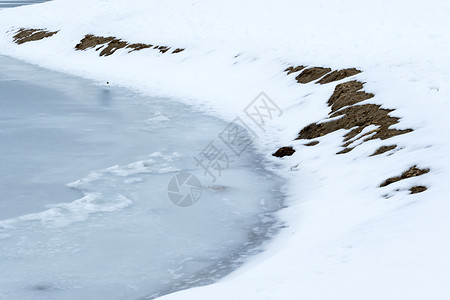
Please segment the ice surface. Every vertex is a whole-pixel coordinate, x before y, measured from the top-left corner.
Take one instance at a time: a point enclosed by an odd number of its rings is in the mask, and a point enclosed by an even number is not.
[[[193,159],[226,127],[226,123],[191,110],[186,106],[166,99],[150,98],[122,89],[93,84],[88,81],[47,71],[0,55],[0,158],[0,208],[0,260],[1,264],[0,299],[130,299],[155,295],[194,285],[208,283],[228,273],[248,255],[254,252],[273,227],[274,219],[270,214],[280,207],[279,179],[263,169],[262,162],[249,151],[240,157],[234,156],[229,170],[224,170],[221,177],[214,183],[197,168]],[[198,176],[204,186],[201,200],[189,208],[176,207],[167,197],[167,184],[178,171],[190,172]]]
[[[28,5],[45,2],[49,0],[0,0],[0,9],[6,8],[10,8],[19,6]]]

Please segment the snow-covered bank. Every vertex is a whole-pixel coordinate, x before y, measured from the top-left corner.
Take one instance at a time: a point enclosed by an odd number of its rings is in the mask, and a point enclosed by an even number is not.
[[[263,129],[248,123],[260,138],[256,142],[261,152],[267,155],[268,165],[288,179],[288,207],[279,215],[289,225],[264,253],[218,284],[168,295],[167,299],[299,299],[381,299],[447,299],[450,294],[448,287],[450,260],[446,257],[450,250],[449,232],[450,224],[448,199],[450,172],[448,129],[450,86],[450,39],[450,4],[446,1],[378,1],[372,2],[323,0],[312,3],[305,1],[179,1],[79,1],[58,0],[49,3],[0,12],[0,53],[9,55],[50,68],[139,90],[154,95],[173,97],[230,121],[237,116],[245,117],[243,109],[263,90],[284,112]],[[282,70],[291,65],[325,66],[335,69],[354,67],[364,71],[352,78],[366,83],[363,90],[376,95],[367,102],[396,110],[390,114],[401,118],[398,129],[411,128],[413,132],[391,138],[387,144],[379,140],[367,141],[346,154],[336,155],[341,149],[343,130],[318,138],[319,145],[305,148],[305,141],[295,139],[299,131],[309,124],[325,119],[330,111],[327,102],[339,82],[324,85],[296,83],[295,76],[287,76]],[[75,47],[86,34],[117,37],[132,43],[146,43],[187,49],[175,55],[147,49],[130,53],[123,48],[109,57],[100,57],[95,50],[75,51]],[[44,28],[59,32],[51,37],[18,46],[12,42],[12,35],[20,28]],[[413,165],[431,170],[428,174],[400,181],[382,188],[378,186],[387,178],[399,175]],[[280,146],[294,146],[295,154],[281,159],[270,156]],[[397,150],[370,157],[381,145],[397,144]],[[429,190],[410,196],[408,189],[415,185],[425,185]]]

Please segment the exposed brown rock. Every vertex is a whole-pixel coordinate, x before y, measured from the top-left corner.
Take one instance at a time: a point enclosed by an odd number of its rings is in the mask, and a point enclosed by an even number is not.
[[[131,49],[128,53],[148,48],[158,49],[161,53],[165,53],[171,48],[167,46],[163,46],[140,43],[134,43],[130,44],[127,42],[122,40],[115,37],[106,37],[96,36],[89,34],[84,37],[75,47],[76,50],[84,50],[96,47],[100,45],[96,50],[104,49],[100,52],[100,56],[108,56],[113,54],[119,49],[126,48]],[[184,49],[178,48],[171,53],[178,53],[184,51]]]
[[[318,142],[320,141],[313,141],[311,142],[303,145],[308,146],[314,146],[320,143]]]
[[[341,129],[351,130],[344,135],[344,147],[347,147],[352,141],[348,141],[360,133],[365,128],[370,125],[376,125],[378,128],[367,133],[360,138],[372,134],[363,141],[371,140],[379,138],[383,140],[391,137],[412,131],[412,129],[401,130],[389,128],[392,125],[398,123],[399,118],[390,116],[389,113],[393,110],[381,109],[380,105],[370,104],[350,106],[333,113],[328,117],[332,118],[342,116],[341,118],[320,123],[314,123],[307,126],[301,130],[297,138],[298,139],[312,139],[317,138]],[[340,154],[346,153],[352,150],[354,148],[347,148],[350,150],[341,150]]]
[[[119,39],[115,39],[111,41],[110,41],[106,47],[100,52],[100,56],[107,56],[112,55],[115,51],[119,49],[124,48],[128,45],[128,43],[120,40]]]
[[[291,66],[284,70],[286,73],[287,71],[287,75],[289,75],[296,72],[303,70],[306,67],[304,66],[299,66],[295,67]]]
[[[75,47],[76,50],[85,50],[89,48],[93,48],[99,45],[102,45],[108,43],[113,40],[117,38],[113,37],[102,37],[96,36],[89,34],[84,37]]]
[[[390,128],[390,126],[398,123],[399,118],[388,115],[394,110],[382,109],[380,105],[371,104],[355,105],[359,102],[372,98],[373,94],[362,91],[363,83],[356,81],[351,81],[337,85],[334,92],[328,101],[331,108],[328,122],[312,123],[301,130],[297,139],[312,139],[317,138],[341,129],[351,130],[344,135],[344,149],[336,154],[342,154],[350,152],[353,148],[347,148],[350,144],[354,142],[353,138],[359,134],[367,127],[371,125],[377,126],[377,128],[362,135],[358,139],[364,138],[363,142],[370,140],[377,139],[385,140],[385,139],[412,131],[412,129],[406,129],[402,130]]]
[[[332,95],[328,101],[328,105],[330,105],[333,112],[343,107],[355,104],[373,97],[375,96],[371,93],[367,93],[361,90],[363,87],[363,83],[358,81],[350,81],[337,85]]]
[[[140,50],[153,47],[153,45],[149,44],[138,43],[134,43],[129,45],[125,48],[128,48],[133,49],[128,52],[130,53],[134,51],[140,51]]]
[[[155,46],[154,49],[158,49],[161,53],[163,53],[167,52],[170,48],[171,47],[163,46]]]
[[[183,51],[186,50],[182,48],[178,48],[174,50],[173,50],[172,54],[178,53]]]
[[[398,181],[413,177],[419,176],[427,173],[431,170],[427,168],[425,169],[420,169],[415,165],[403,172],[401,176],[392,177],[387,179],[382,183],[381,182],[380,187],[383,187],[391,184]]]
[[[379,155],[391,150],[395,149],[398,146],[396,145],[391,145],[389,146],[383,146],[379,147],[372,155],[369,156],[374,156]]]
[[[349,130],[344,136],[343,149],[336,154],[342,154],[347,153],[355,148],[348,148],[351,144],[360,139],[364,139],[362,143],[369,140],[378,139],[384,140],[394,136],[407,133],[413,131],[412,129],[395,129],[390,127],[399,122],[399,118],[390,116],[393,109],[382,109],[381,105],[371,104],[358,104],[375,96],[371,93],[367,93],[362,90],[364,83],[355,80],[337,85],[332,95],[328,101],[328,104],[331,108],[328,119],[323,122],[309,124],[300,131],[296,140],[301,139],[314,139],[328,134],[341,129]],[[344,79],[362,72],[354,68],[340,70],[329,73],[332,70],[328,68],[309,68],[300,73],[296,78],[299,83],[307,83],[322,77],[317,83],[324,84]],[[415,165],[399,176],[389,178],[379,185],[383,187],[400,180],[429,173],[430,169],[419,169]],[[382,146],[375,151],[371,156],[378,155],[394,149],[398,146],[396,145]],[[423,192],[427,189],[425,186],[415,186],[410,188],[411,194]],[[360,135],[362,131],[370,125],[375,125],[375,129]],[[280,148],[273,156],[284,155],[286,149]],[[290,67],[285,70],[289,74],[297,71],[294,67]],[[309,146],[316,145],[319,141],[313,141],[304,145]]]
[[[113,54],[118,49],[124,48],[129,44],[126,42],[121,40],[114,37],[102,37],[91,35],[86,35],[75,47],[76,50],[85,50],[91,48],[97,47],[99,45],[103,45],[95,50],[97,51],[103,49],[99,55],[102,56],[108,56]]]
[[[341,80],[347,77],[348,77],[361,73],[361,71],[356,69],[357,68],[347,68],[349,69],[336,70],[328,74],[318,81],[319,84],[325,84],[336,81]]]
[[[329,68],[315,67],[310,68],[306,69],[297,76],[296,79],[299,83],[308,83],[317,79],[318,79],[331,71],[331,69]]]
[[[344,154],[349,152],[354,149],[352,148],[344,148],[344,149],[336,153],[337,154]]]
[[[353,136],[348,137],[347,141],[342,145],[345,147],[347,147],[356,141],[365,137],[370,136],[376,133],[377,133],[378,129],[374,129],[361,135],[354,139],[353,139],[355,136],[359,134],[355,132],[350,134]],[[369,138],[367,138],[363,141],[365,141],[369,140]],[[350,151],[346,151],[343,153],[345,153]],[[351,148],[349,149],[354,149],[352,148]]]
[[[291,147],[281,147],[283,148],[279,148],[276,152],[272,154],[273,156],[278,157],[290,156],[294,154],[296,150]]]
[[[412,194],[420,193],[427,190],[427,187],[425,186],[414,186],[409,189],[409,190],[411,193]]]
[[[20,28],[13,37],[15,43],[19,44],[19,45],[27,42],[41,40],[45,38],[50,37],[57,33],[58,33],[58,31],[50,32],[43,29],[30,29]]]

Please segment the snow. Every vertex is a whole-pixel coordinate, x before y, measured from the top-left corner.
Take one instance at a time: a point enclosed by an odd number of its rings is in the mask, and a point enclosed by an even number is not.
[[[449,208],[450,172],[448,125],[450,90],[450,38],[450,2],[441,0],[423,1],[335,1],[331,0],[229,1],[184,0],[156,1],[56,0],[48,3],[0,11],[0,52],[48,68],[92,79],[103,85],[106,81],[151,95],[170,97],[229,121],[239,115],[258,136],[256,143],[259,152],[266,155],[267,167],[286,179],[285,187],[287,208],[277,214],[288,226],[267,247],[265,252],[252,258],[241,268],[217,283],[168,295],[161,299],[416,299],[448,299],[450,274]],[[363,143],[347,154],[337,155],[345,132],[341,130],[320,138],[317,147],[303,147],[303,141],[293,141],[305,125],[326,119],[329,109],[326,103],[338,82],[325,85],[310,83],[302,85],[282,71],[290,65],[324,66],[335,69],[355,67],[364,72],[353,77],[365,83],[364,90],[376,94],[368,101],[396,111],[389,114],[402,118],[395,128],[414,128],[413,132],[384,141],[374,140]],[[74,47],[87,33],[108,36],[112,35],[127,41],[166,45],[187,50],[177,54],[164,54],[148,49],[131,53],[121,50],[108,57],[99,57],[96,51],[75,52]],[[284,111],[262,130],[248,119],[243,110],[262,90]],[[21,27],[61,30],[53,37],[19,46],[12,43],[12,32]],[[432,170],[428,174],[403,180],[382,188],[377,187],[387,178],[398,175],[413,165]],[[280,159],[270,156],[278,147],[289,145],[297,150],[293,156]],[[397,144],[396,150],[377,156],[369,157],[379,146]],[[425,185],[429,190],[411,196],[407,190],[414,185]]]

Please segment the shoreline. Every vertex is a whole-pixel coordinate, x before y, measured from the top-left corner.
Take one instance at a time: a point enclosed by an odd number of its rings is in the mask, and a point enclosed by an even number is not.
[[[175,16],[184,14],[183,7],[196,16],[196,7],[185,7],[181,4],[168,10],[162,4],[158,13],[148,12],[148,21],[140,18],[139,10],[148,6],[140,1],[135,8],[124,8],[124,27],[117,27],[114,22],[98,19],[105,11],[89,13],[82,20],[99,22],[96,28],[78,24],[80,20],[70,17],[63,23],[51,17],[44,21],[34,18],[20,24],[13,21],[17,12],[11,12],[1,26],[6,33],[0,37],[1,51],[47,68],[95,80],[100,84],[123,86],[145,94],[170,97],[230,123],[237,115],[244,120],[246,107],[263,91],[283,112],[282,118],[272,120],[264,130],[249,121],[248,126],[259,135],[254,147],[263,155],[267,168],[286,180],[286,207],[278,214],[287,227],[277,236],[268,249],[216,284],[166,295],[163,299],[197,299],[215,295],[220,299],[240,298],[257,299],[270,295],[272,299],[291,299],[294,291],[309,299],[326,299],[327,295],[348,296],[352,285],[351,298],[358,299],[370,291],[374,299],[385,297],[389,288],[374,290],[374,286],[390,287],[401,296],[413,285],[417,290],[417,297],[426,295],[426,291],[420,288],[421,273],[437,269],[442,261],[430,259],[428,263],[423,258],[425,240],[436,249],[448,249],[447,245],[433,233],[433,227],[445,228],[447,220],[433,217],[448,208],[444,198],[449,187],[445,180],[449,177],[450,160],[445,156],[450,146],[435,134],[446,130],[447,103],[449,74],[444,72],[446,62],[442,53],[423,58],[423,51],[433,44],[427,30],[416,30],[412,36],[423,39],[422,48],[411,49],[405,40],[395,38],[405,32],[389,27],[389,23],[377,24],[377,30],[390,45],[376,48],[376,40],[365,32],[371,26],[361,22],[361,29],[349,23],[325,21],[328,25],[313,31],[296,31],[295,24],[302,28],[302,20],[284,17],[288,13],[279,7],[264,8],[252,15],[260,27],[244,21],[248,19],[224,3],[222,8],[247,30],[214,31],[227,26],[207,13],[187,23],[201,31],[207,38],[188,31],[185,24],[176,22]],[[17,46],[12,38],[21,27],[59,31],[51,37]],[[261,25],[272,12],[281,14],[286,33],[278,34]],[[103,44],[79,52],[74,48],[88,35],[105,39]],[[317,84],[328,75],[353,68],[362,72],[324,84]],[[342,43],[328,30],[335,26],[352,35],[341,34]],[[64,13],[64,9],[56,2],[38,8],[45,15],[45,9],[52,8]],[[127,45],[158,45],[129,53]],[[443,287],[443,278],[436,275],[432,284],[438,289]],[[145,33],[130,25],[137,21],[129,16],[136,16]],[[346,11],[340,11],[352,21],[364,15],[354,16]],[[185,50],[173,54],[160,46]],[[372,10],[374,16],[385,12],[377,7]],[[411,265],[411,270],[404,276],[404,265]],[[208,3],[199,6],[215,11]],[[412,6],[414,15],[423,11]],[[313,4],[306,9],[318,9]],[[32,15],[33,9],[23,9]]]
[[[274,200],[272,205],[278,209],[268,211],[258,212],[254,215],[259,221],[257,231],[249,227],[246,234],[252,237],[252,239],[228,254],[212,265],[202,269],[179,282],[177,282],[170,288],[163,287],[161,291],[145,296],[153,299],[171,293],[185,289],[214,283],[231,273],[253,256],[264,251],[265,245],[270,242],[282,225],[275,216],[282,207],[283,196],[281,191],[275,191],[269,195]],[[82,197],[64,202],[58,202],[52,205],[53,208],[31,212],[15,217],[4,219],[0,221],[0,229],[2,238],[9,234],[17,234],[16,230],[22,231],[24,225],[29,226],[31,222],[38,222],[51,223],[51,216],[55,215],[54,226],[64,226],[64,224],[58,225],[58,220],[61,219],[59,223],[63,223],[64,214],[73,213],[81,213],[86,210],[86,220],[95,216],[96,213],[108,213],[109,209],[106,202],[103,209],[99,204],[98,211],[93,211],[91,216],[88,207],[84,207],[82,203],[91,203],[96,206],[96,195],[102,191],[95,191],[86,190],[78,186],[91,176],[86,174],[87,176],[68,185],[70,187],[80,193]],[[251,165],[259,168],[264,166],[263,158],[256,155],[251,154],[254,161]],[[43,283],[36,286],[35,288],[43,291],[56,289],[52,283]],[[118,210],[128,208],[128,206],[135,205],[130,199],[123,199],[125,200],[117,204]],[[275,177],[271,180],[276,180],[281,182],[282,178],[277,178],[275,174],[265,170],[269,174]],[[95,169],[87,173],[91,174],[98,174],[103,171]],[[251,144],[247,150],[251,152],[256,151]],[[47,70],[42,70],[38,67],[37,72],[43,71],[52,73],[55,71]],[[141,105],[145,105],[147,98],[140,99]],[[247,172],[259,173],[259,171],[248,168]],[[22,68],[21,64],[27,64],[26,62],[18,61],[17,65]],[[89,82],[89,79],[79,78],[83,81]],[[247,201],[243,198],[236,202]],[[111,91],[117,98],[117,92]],[[28,224],[20,224],[27,220]],[[5,58],[14,60],[16,59],[7,57]],[[208,185],[203,188],[208,190]],[[30,76],[36,76],[36,74],[30,74]],[[59,75],[66,76],[66,74],[56,74]],[[78,79],[76,78],[70,78],[68,80]],[[16,66],[5,66],[14,68]],[[203,199],[203,201],[208,201],[208,199]],[[55,217],[60,214],[60,217]]]

